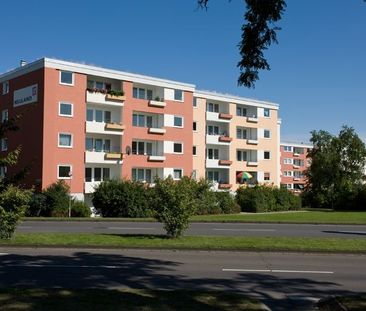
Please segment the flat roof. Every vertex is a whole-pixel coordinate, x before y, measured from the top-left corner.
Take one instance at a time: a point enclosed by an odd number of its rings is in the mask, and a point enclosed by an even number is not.
[[[298,147],[313,148],[313,145],[309,143],[298,142],[282,141],[280,142],[280,146],[287,146]]]

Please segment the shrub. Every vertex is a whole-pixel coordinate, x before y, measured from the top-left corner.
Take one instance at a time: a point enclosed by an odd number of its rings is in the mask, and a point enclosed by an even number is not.
[[[10,239],[15,230],[19,219],[23,216],[31,198],[31,190],[23,190],[14,186],[10,186],[0,193],[0,239]]]
[[[57,217],[67,217],[68,215],[70,195],[69,190],[69,186],[62,180],[52,184],[43,191],[43,193],[46,198],[46,208],[42,212],[41,216],[50,217],[48,216]]]
[[[31,198],[29,204],[29,206],[25,213],[25,216],[29,217],[33,217],[44,216],[45,213],[48,208],[47,205],[47,197],[42,193],[34,193]]]
[[[279,211],[296,210],[301,208],[301,198],[295,195],[286,189],[282,188],[273,188],[266,186],[257,186],[253,187],[240,187],[237,191],[236,199],[242,211],[247,212],[266,212]]]
[[[215,199],[219,208],[219,213],[223,214],[227,214],[238,213],[241,211],[240,206],[236,203],[235,196],[233,196],[230,192],[226,191],[221,191],[223,192],[216,192],[214,193],[215,197]]]
[[[155,199],[152,203],[154,208],[154,216],[158,221],[162,222],[168,236],[174,238],[181,236],[184,230],[187,230],[189,218],[193,215],[195,211],[197,203],[197,199],[194,192],[194,185],[189,177],[183,177],[180,181],[175,181],[170,177],[163,180],[159,179],[156,180],[154,189]]]
[[[96,210],[104,217],[149,217],[153,214],[149,206],[151,190],[145,187],[143,184],[127,180],[118,181],[118,180],[104,181],[98,186],[93,194],[93,204]]]
[[[74,200],[72,201],[71,210],[71,217],[90,217],[91,215],[91,211],[89,207],[84,202],[76,200]]]

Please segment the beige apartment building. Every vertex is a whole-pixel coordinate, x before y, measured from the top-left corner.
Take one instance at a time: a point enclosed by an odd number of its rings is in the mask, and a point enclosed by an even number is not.
[[[195,90],[194,94],[193,113],[193,173],[198,178],[206,178],[212,181],[217,189],[234,191],[242,184],[272,184],[276,186],[280,186],[280,169],[279,165],[280,157],[280,121],[278,117],[278,104],[237,97],[219,93]]]

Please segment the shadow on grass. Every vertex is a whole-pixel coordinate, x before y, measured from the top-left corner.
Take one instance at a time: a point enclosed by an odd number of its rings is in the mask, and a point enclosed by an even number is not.
[[[281,275],[254,273],[223,274],[220,270],[210,270],[200,269],[200,264],[204,268],[207,254],[195,258],[201,262],[180,259],[180,254],[175,252],[165,253],[144,251],[132,252],[136,256],[128,256],[121,252],[115,251],[76,252],[61,250],[48,250],[50,255],[38,255],[35,249],[32,255],[9,254],[0,256],[0,288],[35,288],[76,289],[95,288],[93,289],[120,288],[178,290],[188,290],[196,292],[181,296],[176,293],[170,293],[162,296],[155,294],[144,296],[134,293],[121,294],[116,292],[92,294],[90,298],[96,307],[99,301],[104,301],[98,295],[104,295],[110,300],[110,294],[120,303],[132,303],[132,307],[119,310],[190,310],[186,306],[187,301],[195,302],[200,292],[209,290],[239,293],[259,299],[272,309],[277,311],[298,310],[288,297],[295,296],[325,297],[331,295],[343,296],[357,293],[341,289],[339,283],[315,280],[310,278],[292,278]],[[76,310],[65,305],[85,300],[85,293],[81,291],[72,296],[57,294],[57,303],[64,310]],[[147,305],[157,303],[170,295],[178,295],[172,297],[176,305],[172,306],[166,301],[166,308],[150,309],[141,307],[140,303]],[[198,303],[199,308],[193,310],[228,310],[216,303],[208,308],[200,299]],[[40,299],[32,310],[62,310],[54,308],[41,308],[44,299]],[[92,306],[84,309],[78,307],[77,310],[113,310],[105,308],[96,308]],[[1,307],[8,299],[5,295],[0,300],[0,311],[5,309]],[[231,298],[227,300],[221,299],[227,303],[233,302]],[[147,234],[147,238],[157,238]],[[8,295],[15,297],[11,291]],[[170,253],[173,259],[169,260]],[[241,310],[235,308],[229,310]]]
[[[28,311],[56,311],[73,310],[84,311],[101,310],[105,311],[132,310],[151,310],[162,311],[166,310],[217,311],[229,311],[233,310],[252,311],[259,310],[258,305],[253,299],[247,298],[241,295],[218,292],[176,291],[138,290],[115,290],[93,289],[69,290],[62,290],[28,289],[26,290],[16,289],[0,291],[0,304],[1,310],[6,311],[24,310],[26,305]]]

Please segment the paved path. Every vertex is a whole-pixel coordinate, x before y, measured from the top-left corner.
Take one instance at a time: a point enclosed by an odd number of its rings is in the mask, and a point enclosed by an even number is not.
[[[269,224],[247,223],[191,223],[187,235],[229,236],[267,236],[300,237],[315,237],[366,238],[366,225],[322,225],[300,224]],[[83,221],[79,222],[71,221],[72,222],[58,221],[25,221],[18,227],[17,232],[70,232],[79,233],[83,232],[88,233],[149,234],[164,234],[161,223],[151,222],[113,222],[93,221],[87,222]]]
[[[180,289],[212,289],[239,292],[258,298],[274,310],[280,311],[297,310],[310,310],[315,300],[334,294],[352,294],[366,291],[366,255],[275,253],[237,252],[142,250],[115,250],[35,248],[11,248],[1,247],[0,252],[0,287],[24,286],[29,287],[61,287],[83,288],[87,287],[108,288],[126,287],[139,288]]]

